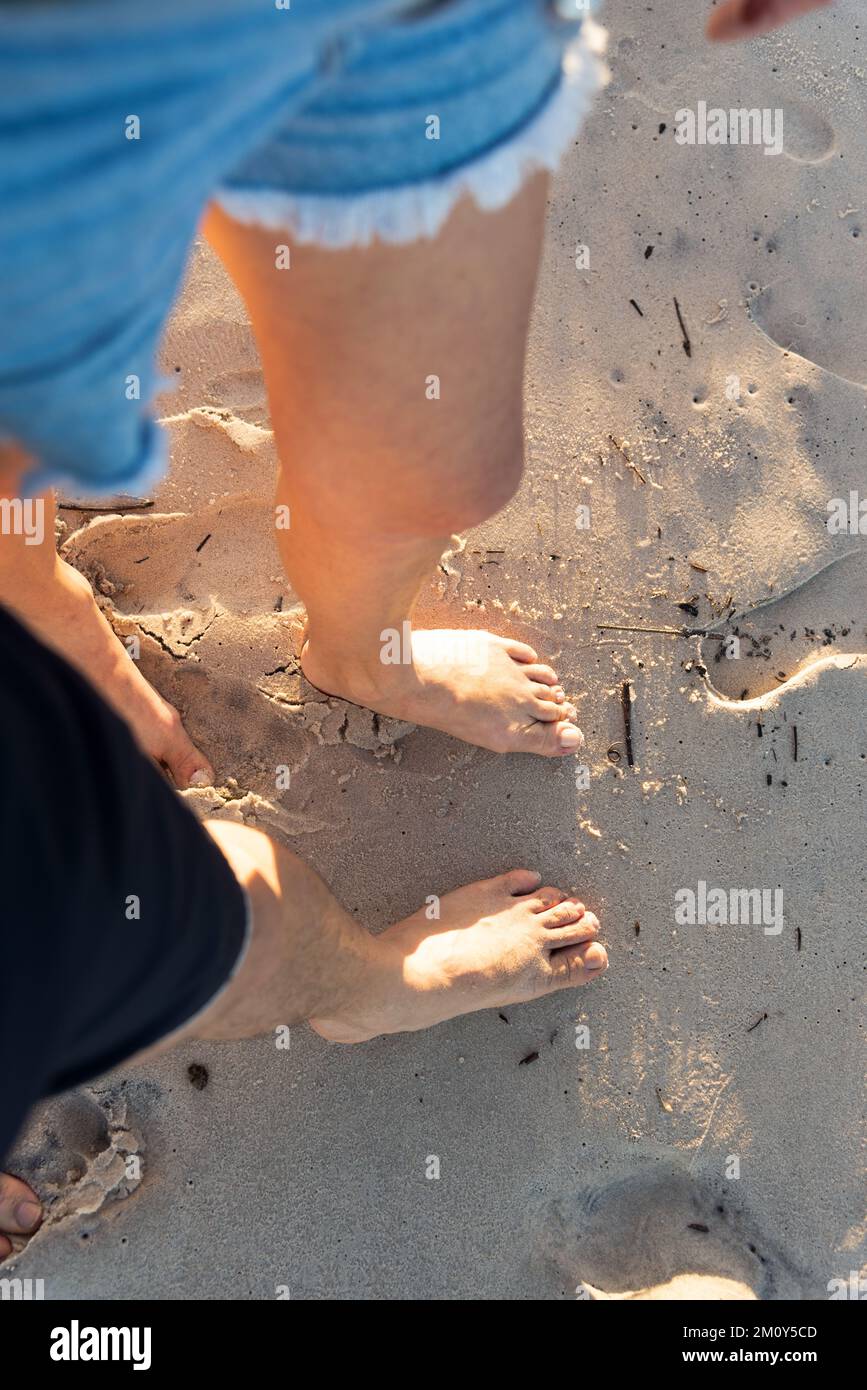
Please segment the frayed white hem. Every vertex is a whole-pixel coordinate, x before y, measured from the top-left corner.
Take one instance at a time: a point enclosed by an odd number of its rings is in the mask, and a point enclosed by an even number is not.
[[[237,222],[288,232],[298,244],[313,243],[333,250],[368,245],[375,239],[396,245],[437,235],[458,200],[468,193],[483,211],[494,211],[508,204],[531,174],[541,169],[555,172],[595,93],[610,79],[603,57],[608,33],[592,20],[584,20],[578,37],[565,53],[562,81],[542,111],[517,135],[498,148],[439,179],[356,195],[298,195],[265,188],[254,190],[221,189],[214,200]]]

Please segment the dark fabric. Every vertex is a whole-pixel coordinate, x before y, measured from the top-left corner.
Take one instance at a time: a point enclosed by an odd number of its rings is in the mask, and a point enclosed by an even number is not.
[[[140,752],[127,728],[84,679],[0,608],[0,1023],[0,1159],[33,1101],[99,1074],[188,1021],[220,990],[238,961],[246,936],[246,898],[224,857],[150,760]]]

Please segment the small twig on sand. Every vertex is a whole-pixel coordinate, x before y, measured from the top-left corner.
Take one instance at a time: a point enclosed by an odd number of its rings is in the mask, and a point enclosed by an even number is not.
[[[647,477],[643,472],[632,460],[624,444],[613,435],[609,435],[609,439],[614,446],[623,458],[627,466],[638,476],[642,483],[647,483]]]
[[[100,513],[121,513],[131,511],[148,509],[154,506],[154,498],[144,498],[120,497],[101,501],[93,500],[64,500],[57,503],[58,509]]]
[[[630,299],[629,302],[632,307],[636,310],[640,317],[644,317],[643,312],[640,307],[634,299]]]
[[[799,925],[796,929],[797,951],[800,952],[802,948],[802,931]]]
[[[683,341],[682,346],[687,356],[691,358],[691,342],[683,318],[677,298],[674,296],[674,304],[678,321],[683,337]]]
[[[726,640],[725,635],[721,633],[716,633],[703,628],[678,627],[670,626],[644,626],[601,624],[597,624],[597,630],[642,633],[656,633],[686,638],[698,636],[722,641]]]
[[[798,762],[798,731],[797,726],[793,725],[792,728],[793,752],[793,760]]]
[[[628,461],[629,468],[633,471],[643,484],[647,484],[647,477],[638,466],[634,462]]]
[[[631,462],[629,455],[624,444],[612,435],[608,435],[609,439],[616,449],[622,456],[627,463]]]
[[[767,1020],[768,1016],[767,1012],[763,1012],[747,1030],[749,1033],[760,1025],[763,1021]]]
[[[623,716],[625,735],[625,743],[627,762],[630,768],[635,766],[633,750],[631,716],[632,692],[631,682],[625,679],[621,685],[620,691],[621,707]]]

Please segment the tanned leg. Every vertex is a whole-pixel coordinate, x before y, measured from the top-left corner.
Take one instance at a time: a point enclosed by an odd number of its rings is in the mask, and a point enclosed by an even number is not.
[[[39,537],[12,530],[13,512],[6,510],[10,521],[0,532],[0,601],[41,640],[74,665],[129,724],[143,750],[167,768],[178,787],[214,782],[211,765],[186,734],[177,711],[150,686],[98,607],[87,579],[57,555],[55,544],[55,501],[51,492],[38,499],[41,520]],[[17,500],[20,479],[27,461],[22,452],[13,447],[0,445],[0,500]]]
[[[457,207],[437,239],[340,251],[293,246],[290,269],[277,268],[283,235],[240,225],[215,207],[205,228],[245,298],[260,349],[281,465],[277,502],[288,508],[290,528],[276,530],[287,574],[307,609],[308,628],[301,666],[318,688],[401,719],[430,726],[493,750],[559,755],[574,752],[583,740],[555,674],[531,648],[506,636],[410,630],[416,596],[454,532],[473,526],[501,508],[516,490],[522,471],[522,385],[525,345],[542,234],[547,182],[539,175],[500,213],[483,213],[468,201]],[[382,659],[395,653],[395,633],[403,660]]]
[[[599,921],[579,900],[542,883],[539,873],[519,868],[441,896],[439,920],[429,921],[424,908],[375,937],[343,910],[319,877],[296,856],[259,831],[227,821],[207,821],[206,825],[250,897],[253,917],[253,943],[233,982],[207,1013],[191,1024],[189,1034],[204,1038],[239,1038],[308,1019],[323,1036],[339,1042],[358,1042],[383,1033],[420,1030],[466,1012],[518,1003],[588,982],[606,967],[608,954],[597,940]]]

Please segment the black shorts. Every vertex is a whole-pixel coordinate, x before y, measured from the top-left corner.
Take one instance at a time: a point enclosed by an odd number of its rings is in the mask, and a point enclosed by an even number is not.
[[[0,1155],[2,1159],[32,1102],[97,1075],[182,1026],[204,1008],[233,974],[244,951],[248,929],[246,897],[222,853],[138,746],[127,728],[81,676],[0,608],[0,869],[2,873],[2,945],[0,949]]]

